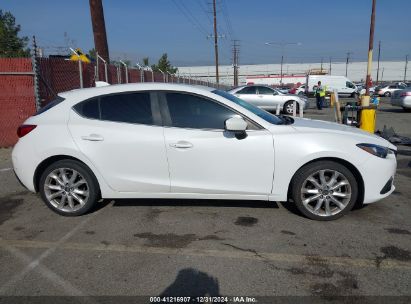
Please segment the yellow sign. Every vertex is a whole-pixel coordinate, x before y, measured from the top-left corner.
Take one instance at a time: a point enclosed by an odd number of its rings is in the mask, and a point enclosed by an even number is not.
[[[85,63],[90,63],[90,59],[81,51],[82,50],[78,48],[74,51],[79,55],[73,54],[70,56],[70,60],[74,61],[78,61],[80,60]]]

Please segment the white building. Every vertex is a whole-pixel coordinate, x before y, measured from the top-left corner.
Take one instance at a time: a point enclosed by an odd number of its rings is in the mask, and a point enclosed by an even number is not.
[[[247,76],[263,76],[276,75],[280,74],[280,64],[260,64],[256,65],[239,65],[239,85],[246,84],[246,80]],[[380,61],[379,81],[404,81],[405,61]],[[191,77],[211,82],[215,82],[215,66],[194,66],[190,67],[178,67],[181,76]],[[321,63],[292,63],[283,65],[283,74],[290,76],[294,74],[301,75],[312,69],[320,69]],[[354,82],[364,81],[366,77],[367,62],[351,62],[348,66],[348,73],[347,77]],[[233,67],[230,65],[219,65],[220,83],[229,85],[233,85]],[[334,62],[331,66],[331,75],[345,75],[346,66],[345,62]],[[377,62],[373,62],[372,69],[372,78],[374,82],[377,77]],[[330,67],[328,63],[323,63],[323,70],[329,71]],[[407,80],[411,80],[411,74],[409,78],[407,75]],[[282,83],[286,83],[284,79]]]

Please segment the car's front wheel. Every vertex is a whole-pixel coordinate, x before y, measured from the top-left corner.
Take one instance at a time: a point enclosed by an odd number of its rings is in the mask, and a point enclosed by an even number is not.
[[[91,171],[83,163],[73,160],[62,160],[54,163],[47,167],[41,176],[39,186],[41,197],[48,207],[58,214],[68,216],[77,216],[87,213],[94,205],[98,199],[99,195],[99,189],[97,180]]]
[[[391,95],[391,93],[389,92],[385,92],[384,95],[386,97],[390,97]]]
[[[302,214],[311,219],[324,221],[329,220],[333,220],[339,218],[351,210],[355,204],[358,196],[358,184],[353,174],[348,168],[339,163],[331,161],[319,161],[307,165],[301,168],[295,175],[292,181],[291,188],[291,197],[299,210]]]
[[[286,114],[291,115],[293,114],[293,110],[294,104],[293,106],[294,101],[288,101],[284,104],[283,108],[283,112]],[[297,114],[299,111],[299,106],[298,102],[296,102],[297,106]]]

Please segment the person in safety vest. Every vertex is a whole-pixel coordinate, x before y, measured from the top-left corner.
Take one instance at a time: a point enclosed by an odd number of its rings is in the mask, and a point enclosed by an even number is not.
[[[316,99],[317,107],[318,110],[322,110],[323,105],[324,103],[326,92],[326,86],[322,86],[321,83],[321,81],[318,81],[318,85],[313,88],[314,90]]]

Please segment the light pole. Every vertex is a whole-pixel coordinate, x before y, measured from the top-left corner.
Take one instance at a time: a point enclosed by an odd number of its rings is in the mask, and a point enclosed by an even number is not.
[[[297,45],[299,46],[303,44],[300,42],[286,42],[282,41],[280,42],[266,42],[265,45],[272,46],[277,46],[281,47],[281,63],[280,80],[280,84],[282,84],[283,73],[283,69],[284,55],[285,47],[288,45]]]
[[[404,82],[406,82],[407,69],[408,61],[408,55],[409,57],[408,53],[405,58],[405,62],[404,77]]]

